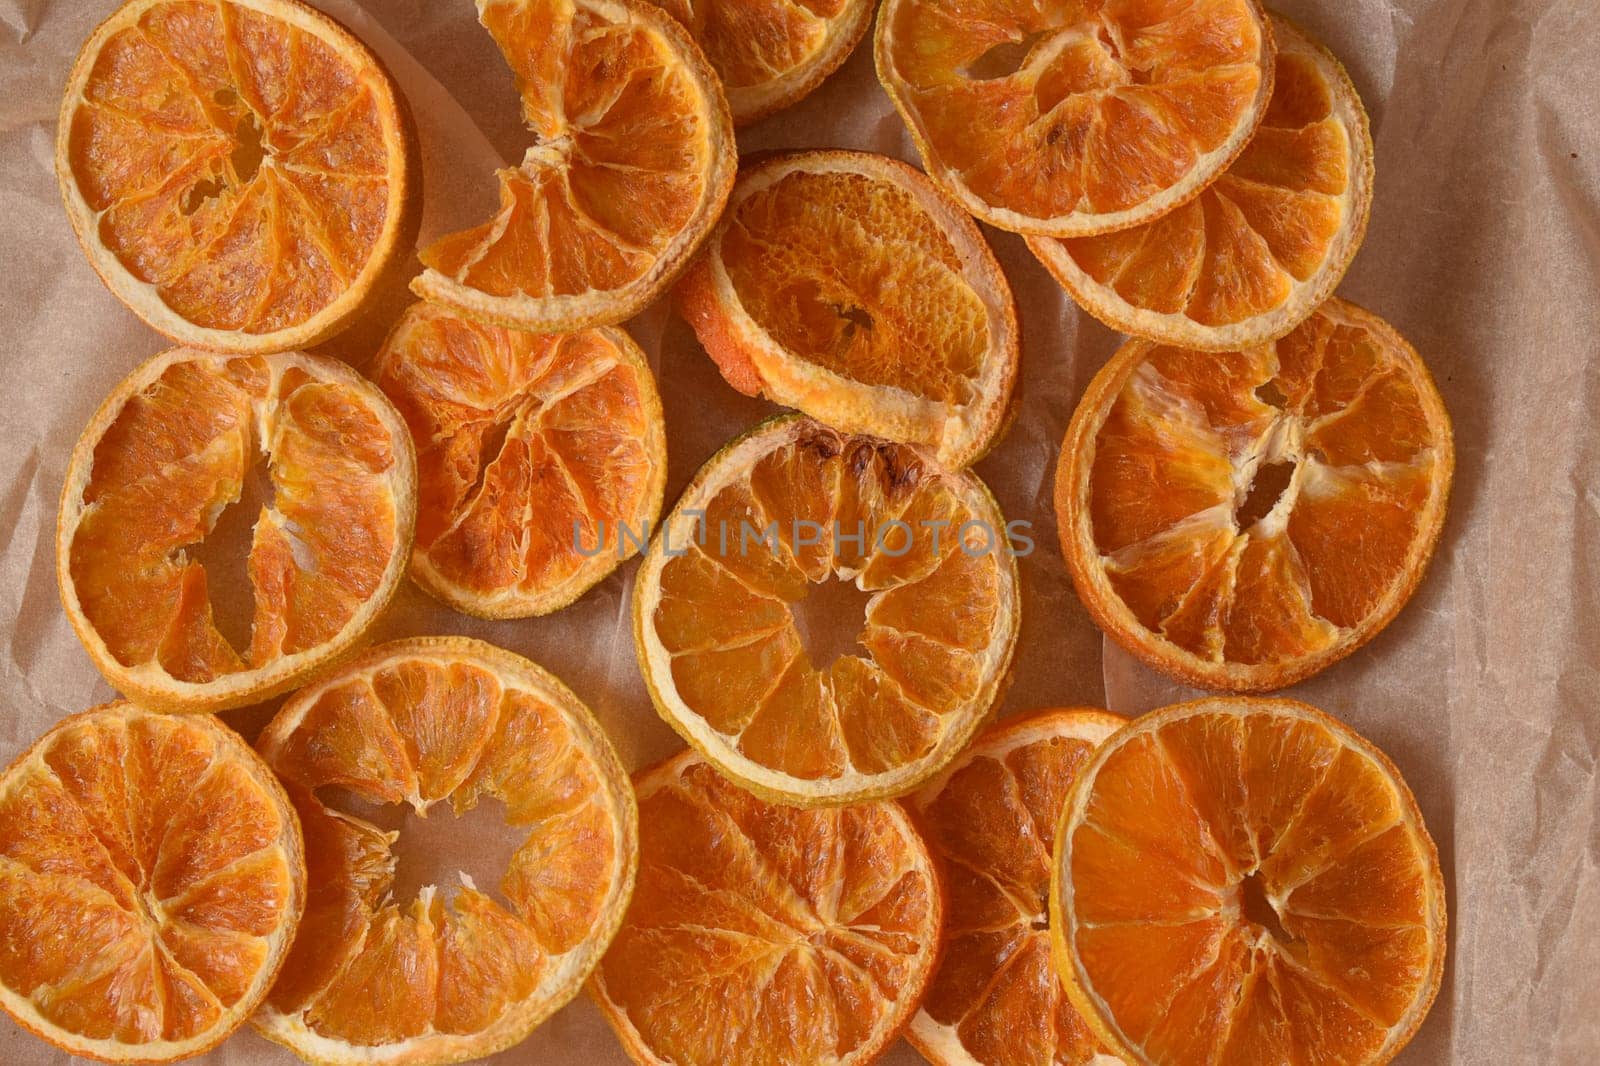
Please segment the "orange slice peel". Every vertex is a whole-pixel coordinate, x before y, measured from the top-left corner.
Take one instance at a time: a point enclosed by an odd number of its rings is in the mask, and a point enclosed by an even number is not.
[[[946,466],[965,467],[989,448],[1005,426],[1017,376],[1020,345],[1015,304],[1005,277],[977,226],[921,172],[895,160],[862,152],[808,151],[770,157],[742,172],[720,224],[675,290],[678,306],[729,383],[750,395],[760,394],[836,428],[927,447]]]

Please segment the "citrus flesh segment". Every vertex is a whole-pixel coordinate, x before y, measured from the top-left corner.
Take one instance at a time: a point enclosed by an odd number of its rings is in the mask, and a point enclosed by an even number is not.
[[[591,992],[634,1061],[647,1064],[851,1064],[872,1062],[894,1040],[914,1012],[933,968],[944,901],[931,858],[903,808],[887,801],[816,811],[770,804],[731,784],[691,750],[637,776],[641,837],[639,885],[625,922],[591,982]]]
[[[1102,710],[1046,710],[1008,720],[980,735],[955,764],[905,801],[943,872],[947,903],[940,960],[922,1006],[908,1029],[907,1038],[927,1060],[940,1066],[1022,1066],[1035,1063],[1112,1066],[1120,1060],[1108,1054],[1068,1000],[1053,970],[1049,928],[1049,890],[1055,825],[1073,780],[1099,744],[1126,722]]]
[[[702,255],[675,288],[678,305],[729,383],[750,395],[762,394],[845,432],[858,432],[928,447],[945,466],[962,467],[987,450],[1003,427],[1017,375],[1019,340],[1014,301],[1004,275],[975,224],[922,174],[895,160],[860,152],[814,151],[774,157],[742,172],[726,211]]]
[[[111,1061],[168,1062],[203,1053],[243,1023],[265,996],[287,954],[305,903],[306,875],[299,825],[284,791],[263,763],[237,736],[210,717],[170,717],[120,702],[65,719],[23,754],[0,779],[0,1004],[25,1028],[71,1054]]]
[[[284,704],[257,745],[287,786],[305,827],[311,884],[304,927],[283,977],[253,1021],[263,1034],[315,1062],[431,1064],[479,1059],[517,1043],[576,994],[617,928],[632,889],[637,856],[637,817],[630,785],[598,723],[570,691],[537,666],[498,648],[467,638],[417,638],[378,646]],[[503,805],[506,824],[525,834],[498,885],[479,889],[466,874],[452,891],[427,885],[410,901],[394,894],[397,834],[379,830],[339,795],[369,804],[405,804],[420,815],[446,800],[458,814],[489,798]]]
[[[480,19],[505,55],[516,77],[528,126],[536,138],[519,167],[499,171],[501,210],[478,228],[443,237],[422,252],[425,272],[412,283],[417,295],[484,322],[548,333],[620,322],[638,312],[668,287],[713,226],[733,183],[736,161],[731,119],[718,79],[689,35],[670,15],[644,0],[478,0]]]
[[[1112,234],[1065,239],[1029,237],[1029,246],[1080,305],[1113,328],[1158,342],[1209,350],[1238,350],[1282,336],[1310,315],[1335,289],[1363,240],[1372,199],[1373,148],[1366,114],[1353,84],[1335,56],[1288,21],[1273,15],[1273,29],[1278,48],[1272,101],[1252,140],[1230,169],[1185,206],[1154,222]]]
[[[1108,232],[1149,222],[1181,206],[1214,180],[1243,149],[1266,110],[1272,87],[1274,49],[1270,25],[1255,0],[1081,0],[1041,5],[1014,5],[992,0],[886,0],[879,14],[875,51],[879,77],[909,128],[929,174],[981,220],[1014,232],[1065,237]]]
[[[287,688],[355,645],[386,605],[404,573],[416,510],[414,457],[404,422],[380,392],[340,362],[296,353],[237,358],[174,348],[139,366],[108,398],[82,435],[70,461],[58,527],[57,577],[68,616],[98,668],[118,690],[164,711],[211,711],[252,702]],[[218,629],[206,567],[190,554],[205,545],[226,508],[241,501],[247,483],[266,482],[272,498],[259,509],[245,566],[254,600],[247,644],[237,647]]]
[[[1059,968],[1074,1003],[1111,1047],[1143,1063],[1279,1062],[1380,1063],[1389,1061],[1416,1031],[1438,991],[1445,949],[1446,904],[1438,856],[1405,781],[1381,752],[1334,719],[1294,700],[1214,698],[1162,709],[1111,736],[1080,772],[1062,813],[1053,866],[1052,930]]]
[[[999,509],[975,475],[945,471],[913,448],[838,432],[793,415],[769,421],[727,446],[704,467],[686,490],[641,564],[633,601],[636,646],[647,685],[661,715],[724,773],[766,798],[805,806],[839,804],[906,793],[952,760],[991,711],[1010,665],[1018,628],[1018,580]],[[869,594],[857,648],[832,660],[815,659],[800,635],[799,612],[818,584],[838,580]]]
[[[1243,351],[1213,354],[1130,341],[1096,377],[1070,425],[1057,475],[1056,502],[1064,552],[1081,599],[1100,626],[1133,654],[1170,675],[1202,687],[1242,692],[1277,688],[1309,676],[1365,643],[1388,623],[1414,591],[1439,536],[1455,458],[1449,419],[1429,374],[1414,350],[1386,322],[1351,304],[1334,299],[1283,339]]]
[[[545,614],[568,605],[637,551],[660,514],[666,469],[663,415],[653,376],[638,346],[623,330],[608,327],[552,336],[482,325],[434,305],[416,304],[403,315],[370,370],[373,378],[400,410],[418,447],[419,520],[410,573],[424,589],[459,610],[484,617],[505,618]]]
[[[743,126],[793,104],[816,88],[846,60],[868,28],[874,7],[870,0],[771,0],[759,4],[741,0],[656,0],[690,31],[723,83],[734,123]]]
[[[182,343],[244,354],[308,347],[335,333],[355,314],[400,245],[408,197],[408,136],[395,89],[378,61],[337,22],[294,0],[129,0],[94,33],[78,57],[63,101],[56,164],[69,216],[93,265],[114,293],[152,327]]]

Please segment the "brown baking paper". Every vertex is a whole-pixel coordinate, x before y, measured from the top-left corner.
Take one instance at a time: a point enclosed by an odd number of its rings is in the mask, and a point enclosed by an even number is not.
[[[1378,640],[1292,693],[1345,719],[1391,754],[1418,796],[1450,884],[1450,951],[1439,1001],[1399,1063],[1600,1063],[1600,637],[1600,482],[1600,138],[1600,11],[1591,0],[1281,0],[1280,7],[1344,58],[1372,114],[1378,166],[1377,200],[1367,243],[1340,292],[1382,313],[1416,344],[1435,374],[1455,422],[1459,466],[1439,554],[1413,601]],[[96,405],[136,363],[167,346],[109,295],[77,249],[52,176],[56,110],[73,54],[114,0],[0,0],[0,529],[0,762],[6,762],[61,717],[113,697],[64,621],[53,578],[53,528],[67,454]],[[988,232],[1021,304],[1024,340],[1021,415],[1003,444],[977,467],[1010,518],[1030,520],[1039,550],[1023,560],[1024,620],[1016,676],[1002,713],[1066,704],[1106,705],[1130,715],[1186,695],[1103,642],[1068,587],[1049,502],[1056,453],[1078,394],[1120,339],[1076,310],[1012,234]],[[382,55],[410,99],[426,163],[423,239],[485,218],[495,205],[492,170],[527,147],[510,75],[465,0],[318,0]],[[449,612],[408,585],[377,636],[454,633],[483,637],[551,668],[596,710],[629,767],[644,766],[681,746],[652,710],[639,677],[626,618],[632,564],[552,619],[486,624]],[[724,385],[684,324],[659,305],[629,325],[656,368],[669,426],[669,502],[714,449],[770,411]],[[917,161],[903,128],[873,76],[869,43],[805,102],[740,134],[741,149],[854,146]],[[591,1003],[581,998],[495,1063],[617,1065],[627,1060]],[[485,856],[460,853],[462,837],[443,811],[426,827],[400,820],[402,875],[437,877]],[[406,298],[400,289],[326,350],[363,367]],[[245,1030],[201,1061],[232,1066],[288,1066],[294,1056]],[[0,1020],[0,1063],[54,1065],[70,1059]],[[266,719],[268,707],[226,716],[250,737]],[[903,1044],[886,1061],[921,1061]]]

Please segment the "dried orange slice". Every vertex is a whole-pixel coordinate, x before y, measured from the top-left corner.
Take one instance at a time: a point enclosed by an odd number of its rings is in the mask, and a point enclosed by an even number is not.
[[[1189,684],[1234,692],[1280,688],[1316,673],[1374,637],[1413,594],[1440,534],[1455,461],[1450,420],[1431,377],[1413,348],[1382,319],[1354,305],[1333,299],[1291,334],[1273,343],[1236,353],[1205,353],[1133,341],[1123,347],[1092,381],[1069,427],[1057,473],[1056,507],[1063,550],[1080,597],[1099,626],[1144,662]]]
[[[1096,747],[1126,722],[1121,717],[1097,710],[1060,708],[1008,720],[981,735],[953,766],[906,801],[934,857],[940,860],[948,904],[939,963],[923,1003],[907,1032],[908,1041],[934,1066],[1027,1066],[1050,1063],[1114,1066],[1121,1061],[1103,1053],[1101,1043],[1070,1004],[1054,971],[1048,921],[1051,858],[1056,824],[1073,781]]]
[[[1055,854],[1051,925],[1059,969],[1074,1004],[1107,1043],[1140,1064],[1319,1062],[1375,1064],[1388,1062],[1416,1031],[1438,991],[1446,946],[1446,902],[1438,856],[1411,793],[1391,762],[1375,747],[1329,716],[1294,700],[1215,698],[1167,708],[1139,719],[1109,739],[1080,772],[1062,815]]]
[[[637,813],[630,784],[600,726],[571,690],[524,658],[466,638],[419,638],[381,645],[292,698],[265,729],[257,747],[286,783],[305,826],[311,884],[304,924],[283,976],[253,1022],[263,1034],[316,1063],[423,1066],[478,1059],[518,1043],[577,993],[619,926],[632,891],[637,861]],[[431,885],[411,900],[395,899],[395,834],[384,832],[351,810],[328,805],[330,788],[369,804],[407,804],[420,815],[445,799],[459,815],[487,797],[504,805],[506,823],[527,833],[493,895],[479,890],[465,874],[448,899]]]
[[[637,574],[633,603],[636,647],[646,684],[661,716],[726,775],[768,800],[805,806],[832,805],[905,794],[952,761],[990,714],[1010,669],[1019,623],[1019,584],[1004,520],[985,486],[972,474],[945,471],[913,448],[836,432],[799,416],[770,420],[726,446],[701,469],[661,528]],[[870,595],[853,652],[815,660],[802,638],[797,611],[819,585],[845,580]]]
[[[732,122],[720,82],[693,40],[672,17],[645,0],[479,0],[479,15],[515,72],[527,122],[536,139],[519,167],[499,171],[501,210],[481,227],[444,237],[421,253],[426,270],[411,286],[418,295],[485,322],[544,333],[620,322],[641,310],[669,286],[713,227],[733,184],[737,161]]]
[[[300,827],[283,789],[261,760],[236,734],[208,716],[170,717],[121,702],[67,718],[40,739],[0,777],[0,1005],[25,1028],[69,1053],[111,1062],[166,1063],[204,1053],[237,1029],[262,1001],[289,952],[306,900],[306,873]]]
[[[637,345],[625,331],[609,327],[551,336],[480,325],[435,305],[416,304],[401,317],[370,373],[405,417],[419,449],[419,519],[410,574],[425,590],[459,610],[488,619],[544,615],[568,605],[639,550],[660,514],[666,473],[665,428],[654,378]]]
[[[174,348],[145,362],[118,386],[90,422],[71,456],[57,527],[57,579],[68,617],[96,666],[117,690],[157,710],[214,711],[259,701],[291,687],[354,648],[385,607],[404,576],[416,512],[416,475],[411,441],[402,418],[376,388],[338,361],[296,353],[237,358]],[[247,484],[263,485],[271,500],[260,507],[245,563],[254,607],[247,637],[224,616],[232,639],[219,629],[212,597],[235,582],[216,583],[191,552],[203,547],[229,505],[240,502]]]
[[[1074,0],[1021,6],[997,0],[885,0],[879,16],[875,48],[878,74],[919,149],[928,173],[982,221],[1015,232],[1066,237],[1103,233],[1152,221],[1191,199],[1223,172],[1249,141],[1271,98],[1274,47],[1269,22],[1255,0]]]
[[[808,0],[804,4],[783,0],[756,3],[746,0],[655,0],[690,31],[722,80],[735,124],[749,124],[799,101],[842,65],[864,35],[874,10],[873,0]]]
[[[641,836],[639,884],[625,922],[591,982],[591,993],[633,1059],[646,1066],[728,1066],[793,1063],[815,1066],[852,1066],[874,1062],[909,1022],[933,969],[944,899],[930,856],[902,807],[885,801],[820,811],[769,804],[729,783],[692,750],[637,775]]]
[[[55,164],[69,216],[90,262],[116,296],[155,329],[183,344],[238,353],[264,353],[310,347],[348,325],[398,251],[415,216],[408,158],[412,146],[401,98],[378,60],[340,24],[297,0],[128,0],[86,42],[71,73],[61,111]]]
[[[966,466],[989,447],[1003,427],[1017,374],[1019,339],[1014,301],[1004,275],[976,225],[920,172],[896,160],[861,152],[813,151],[777,156],[743,171],[722,219],[702,255],[675,289],[680,308],[730,384],[749,395],[764,395],[841,430],[927,446],[946,466]]]
[[[1068,239],[1029,237],[1029,247],[1083,308],[1115,329],[1160,342],[1205,350],[1228,351],[1260,344],[1289,332],[1323,303],[1339,283],[1364,238],[1372,198],[1373,149],[1366,112],[1344,68],[1330,52],[1284,18],[1272,16],[1278,51],[1272,101],[1253,139],[1229,170],[1194,200],[1153,223],[1112,234]]]

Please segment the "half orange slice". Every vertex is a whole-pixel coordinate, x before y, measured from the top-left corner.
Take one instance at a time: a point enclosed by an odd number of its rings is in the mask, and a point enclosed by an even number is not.
[[[1256,0],[1078,0],[1020,5],[998,0],[885,0],[879,16],[875,48],[878,74],[918,147],[929,175],[981,220],[1014,232],[1065,237],[1109,232],[1151,222],[1195,197],[1241,153],[1266,111],[1272,88],[1274,49],[1270,24]]]
[[[1186,683],[1219,690],[1258,691],[1283,687],[1323,669],[1371,639],[1394,617],[1416,589],[1442,529],[1454,462],[1451,423],[1429,373],[1413,348],[1380,318],[1347,302],[1332,300],[1292,333],[1273,343],[1240,352],[1206,353],[1133,341],[1123,347],[1092,381],[1069,427],[1057,473],[1056,507],[1063,550],[1080,597],[1098,625],[1136,657]]]
[[[1115,1066],[1120,1060],[1103,1053],[1102,1044],[1070,1003],[1054,971],[1049,926],[1049,888],[1055,825],[1077,773],[1101,742],[1126,723],[1124,719],[1096,709],[1045,710],[1005,721],[983,733],[950,769],[905,801],[942,869],[948,903],[939,964],[923,1004],[906,1036],[926,1060],[939,1066],[1028,1066],[1039,1063]]]
[[[631,785],[597,721],[565,686],[529,661],[473,639],[419,638],[382,645],[293,697],[265,729],[257,747],[286,784],[304,823],[311,884],[304,925],[282,976],[253,1022],[261,1032],[312,1063],[425,1066],[482,1058],[518,1043],[578,992],[618,927],[632,891],[637,860],[637,815]],[[424,887],[414,899],[396,899],[394,839],[360,815],[361,804],[406,804],[420,816],[445,799],[460,814],[487,797],[503,805],[507,824],[526,833],[497,887],[482,892],[463,874],[458,888]]]
[[[737,164],[732,122],[720,81],[689,34],[668,14],[644,0],[479,0],[479,15],[515,72],[526,120],[536,139],[519,167],[499,171],[501,210],[482,226],[442,238],[421,253],[426,270],[412,285],[417,295],[487,323],[539,332],[557,332],[620,322],[641,310],[671,284],[714,225],[731,189]]]
[[[862,1066],[876,1060],[909,1022],[933,969],[944,900],[932,860],[903,808],[887,801],[812,812],[767,803],[727,782],[694,752],[687,752],[637,776],[641,835],[639,884],[624,924],[591,983],[592,994],[633,1060],[647,1066],[805,1063],[809,1066]]]
[[[1238,350],[1282,336],[1308,317],[1334,291],[1364,239],[1372,199],[1373,149],[1366,112],[1349,77],[1334,55],[1284,18],[1272,16],[1278,51],[1272,102],[1253,139],[1229,170],[1192,201],[1156,222],[1117,233],[1066,240],[1031,236],[1028,245],[1081,306],[1114,329],[1164,343],[1205,350]]]
[[[805,806],[834,805],[905,794],[950,763],[987,719],[1009,673],[1019,625],[1019,587],[1006,524],[988,490],[973,474],[947,472],[916,449],[834,431],[793,415],[768,421],[728,445],[702,468],[662,527],[637,572],[633,603],[636,647],[644,679],[660,714],[723,773],[768,800]],[[808,648],[801,630],[803,601],[831,582],[849,582],[869,597],[854,645],[847,650]]]
[[[58,129],[56,167],[70,220],[91,263],[114,294],[154,328],[182,344],[243,354],[283,351],[313,346],[348,325],[405,242],[416,199],[407,166],[411,143],[402,99],[378,60],[340,24],[297,0],[128,0],[86,42],[68,79]]]
[[[281,785],[256,754],[233,732],[208,716],[170,717],[123,702],[68,717],[35,743],[0,778],[0,1005],[25,1028],[71,1054],[124,1063],[170,1062],[203,1054],[239,1027],[263,1000],[289,952],[306,901],[306,871],[300,825]]]
[[[57,527],[57,578],[67,615],[93,661],[116,689],[154,708],[171,711],[213,711],[253,703],[285,690],[354,649],[387,605],[404,576],[416,513],[416,470],[411,440],[402,418],[378,390],[341,362],[299,353],[236,358],[175,348],[148,360],[121,383],[93,417],[70,458]],[[247,481],[263,495],[238,581],[214,584],[195,552],[205,546],[226,510],[244,497]],[[213,594],[234,595],[236,583],[253,592],[249,626],[231,610],[214,612]]]
[[[728,382],[749,395],[763,394],[845,432],[857,432],[928,447],[945,466],[964,467],[990,447],[1004,426],[1017,374],[1019,342],[1015,305],[1006,279],[977,226],[919,171],[895,160],[862,152],[812,151],[772,157],[742,172],[723,218],[699,259],[675,289],[679,306]]]
[[[624,330],[608,327],[552,336],[480,325],[435,305],[417,304],[404,314],[371,368],[373,378],[402,412],[417,443],[420,475],[418,527],[410,574],[424,589],[459,610],[488,619],[549,614],[571,603],[638,551],[660,514],[666,473],[665,426],[653,376],[636,343]]]
[[[1438,856],[1411,793],[1391,762],[1375,747],[1329,716],[1296,701],[1216,698],[1170,707],[1138,719],[1108,739],[1079,774],[1061,817],[1054,867],[1051,922],[1059,968],[1073,1002],[1103,1040],[1133,1061],[1164,1066],[1221,1063],[1388,1063],[1408,1041],[1426,1016],[1440,985],[1446,944],[1446,901]]]

